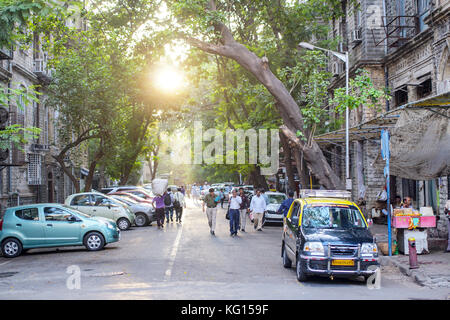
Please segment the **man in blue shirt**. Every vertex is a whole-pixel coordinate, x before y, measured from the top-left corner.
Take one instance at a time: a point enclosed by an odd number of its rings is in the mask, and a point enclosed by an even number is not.
[[[284,217],[286,217],[290,207],[294,200],[293,198],[294,194],[294,192],[293,191],[289,191],[288,195],[289,197],[285,200],[282,203],[279,209],[278,208],[278,213],[283,213]]]

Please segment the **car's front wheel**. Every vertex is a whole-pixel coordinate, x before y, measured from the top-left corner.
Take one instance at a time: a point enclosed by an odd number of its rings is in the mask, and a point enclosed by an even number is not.
[[[12,238],[8,238],[10,239],[7,239],[2,242],[1,249],[2,253],[5,258],[13,258],[19,256],[21,253],[23,248],[22,245],[19,240]]]
[[[118,227],[121,231],[126,230],[130,228],[131,224],[129,220],[125,218],[121,218],[117,220],[117,225]]]
[[[84,244],[88,251],[97,251],[103,249],[105,245],[105,241],[103,237],[100,233],[96,232],[90,232],[85,236],[84,240]]]
[[[147,216],[143,213],[136,213],[135,219],[135,223],[137,227],[143,227],[147,225],[148,225],[148,221]]]
[[[291,268],[292,264],[292,261],[288,258],[286,250],[286,246],[287,245],[283,244],[283,252],[282,256],[283,266],[285,268]]]
[[[303,282],[307,280],[307,275],[305,271],[305,264],[303,263],[302,262],[299,256],[297,256],[296,267],[296,273],[297,279],[299,282]]]

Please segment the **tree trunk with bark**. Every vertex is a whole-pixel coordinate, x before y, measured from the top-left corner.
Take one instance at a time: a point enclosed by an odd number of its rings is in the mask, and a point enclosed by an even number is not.
[[[281,131],[279,134],[283,149],[284,159],[286,170],[286,176],[288,180],[289,188],[291,190],[295,192],[296,188],[293,169],[292,164],[292,155],[291,148],[287,139]]]
[[[261,59],[243,45],[237,42],[228,28],[223,23],[215,23],[214,28],[221,33],[220,44],[209,43],[192,37],[185,37],[187,42],[203,51],[213,54],[220,55],[234,60],[253,75],[260,83],[264,85],[276,100],[276,106],[280,115],[283,120],[285,125],[282,129],[288,139],[292,141],[304,154],[304,158],[310,170],[322,185],[329,189],[341,189],[345,186],[339,178],[332,170],[319,147],[313,139],[308,143],[298,138],[296,134],[298,131],[302,132],[304,137],[309,136],[303,126],[304,122],[299,107],[284,85],[270,70],[267,58]],[[211,0],[209,6],[209,11],[216,11],[215,3]]]
[[[100,148],[96,153],[93,160],[92,161],[89,166],[89,172],[86,178],[84,189],[84,192],[89,192],[92,186],[93,179],[95,171],[97,164],[101,159],[104,155],[104,153],[102,149]]]

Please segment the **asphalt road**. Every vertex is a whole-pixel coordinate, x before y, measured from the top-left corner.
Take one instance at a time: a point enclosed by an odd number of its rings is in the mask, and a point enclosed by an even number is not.
[[[362,278],[346,279],[311,278],[306,284],[297,282],[294,269],[284,269],[281,263],[280,250],[281,226],[266,226],[263,232],[255,232],[251,226],[247,226],[248,233],[241,233],[235,239],[229,236],[228,221],[224,219],[225,211],[220,210],[218,214],[216,237],[210,235],[206,217],[200,208],[189,202],[182,224],[170,223],[162,230],[158,230],[155,225],[142,228],[136,228],[123,232],[121,241],[110,245],[100,252],[88,252],[82,247],[51,249],[34,249],[14,259],[0,258],[0,299],[223,299],[227,300],[244,299],[446,299],[450,293],[448,289],[434,289],[420,287],[391,267],[383,267],[381,275],[381,288],[369,290]],[[74,275],[66,272],[80,270],[79,290]]]

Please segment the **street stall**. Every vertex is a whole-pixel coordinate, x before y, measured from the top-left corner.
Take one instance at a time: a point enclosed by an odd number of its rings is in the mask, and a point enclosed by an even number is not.
[[[418,254],[428,252],[428,235],[440,231],[438,240],[443,236],[443,219],[437,219],[446,200],[445,192],[439,193],[439,189],[432,195],[424,195],[427,189],[418,187],[420,182],[424,186],[426,182],[450,175],[450,91],[439,95],[412,102],[378,115],[349,129],[350,140],[354,143],[355,162],[353,190],[353,196],[368,201],[368,218],[375,218],[379,221],[387,224],[386,254],[393,255],[393,246],[396,239],[398,250],[402,253],[408,254],[408,238],[416,238]],[[416,209],[400,207],[389,202],[399,195],[391,189],[390,177],[416,181]],[[323,149],[336,150],[345,143],[345,131],[343,129],[319,135],[314,138]],[[330,154],[330,158],[339,163],[338,155]],[[377,145],[378,154],[374,160],[374,149]],[[361,153],[362,142],[367,141],[364,148]],[[394,180],[393,185],[398,187],[398,183]],[[406,196],[413,191],[406,190]],[[383,177],[384,189],[380,182]],[[382,198],[379,194],[386,194]],[[433,203],[429,203],[432,197]]]
[[[428,253],[428,245],[426,228],[432,228],[436,227],[436,218],[433,214],[432,208],[428,207],[422,207],[420,211],[417,211],[411,208],[403,208],[393,209],[392,226],[398,230],[396,230],[398,249],[399,252],[407,255],[409,254],[408,243],[408,239],[412,238],[415,239],[417,254]]]

